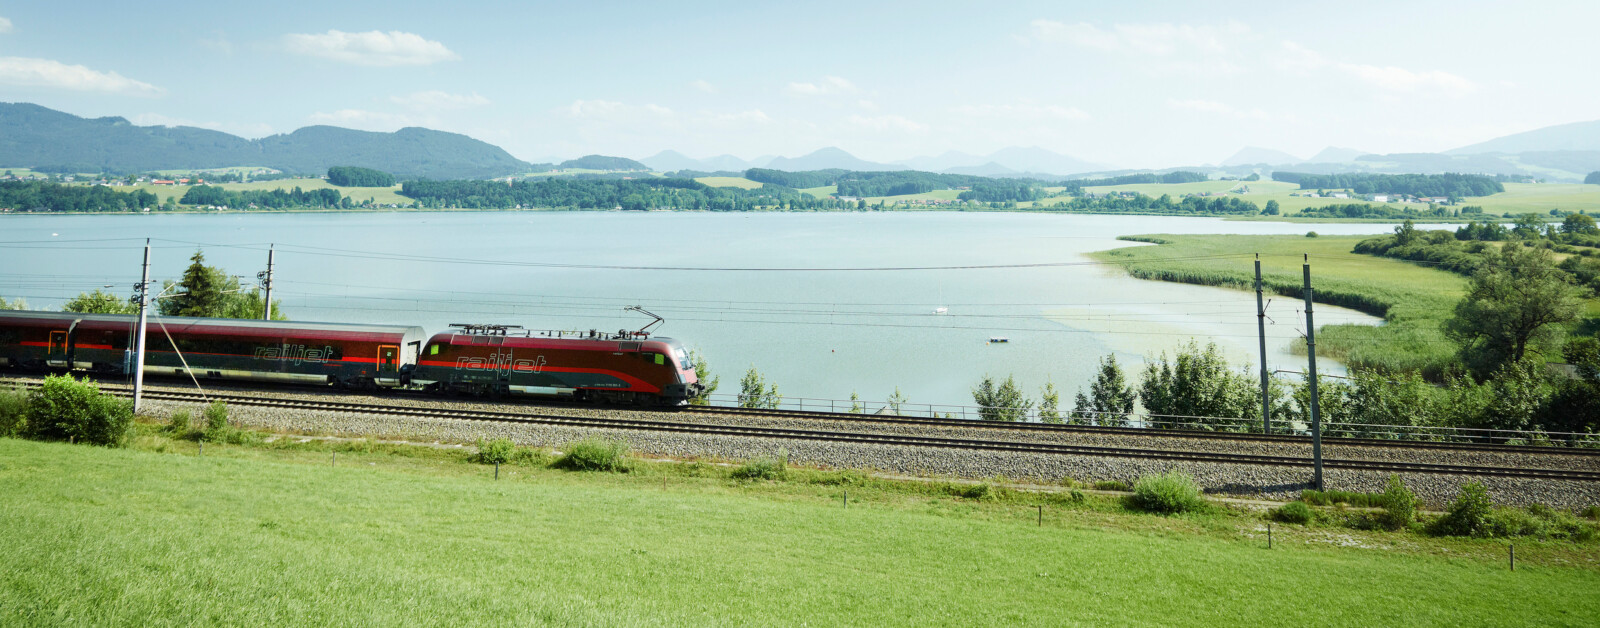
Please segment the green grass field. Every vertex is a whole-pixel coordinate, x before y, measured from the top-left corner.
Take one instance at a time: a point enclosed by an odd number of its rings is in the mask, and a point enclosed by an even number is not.
[[[418,458],[345,450],[331,466],[328,451],[210,446],[197,458],[192,443],[154,445],[146,436],[141,450],[113,450],[0,438],[0,625],[336,624],[673,625],[1341,625],[1589,625],[1600,612],[1600,557],[1592,545],[1519,540],[1517,572],[1505,570],[1503,544],[1277,525],[1275,549],[1266,550],[1257,519],[1122,514],[1103,508],[1050,508],[1041,527],[1033,508],[963,499],[886,496],[844,486],[741,483],[721,477],[671,477],[665,490],[649,468],[627,476],[573,473],[506,466],[497,482],[488,467],[459,463],[460,454],[421,453]],[[849,509],[838,499],[851,488]]]
[[[711,187],[734,187],[748,190],[763,187],[762,183],[754,181],[741,177],[702,177],[695,180]]]
[[[1547,213],[1554,208],[1572,211],[1583,210],[1587,213],[1600,213],[1600,185],[1504,183],[1505,192],[1485,197],[1466,198],[1461,205],[1481,206],[1490,214]],[[1096,193],[1119,192],[1135,192],[1155,197],[1168,193],[1178,198],[1185,194],[1222,193],[1243,185],[1249,189],[1239,197],[1264,207],[1268,201],[1276,200],[1289,216],[1306,208],[1348,203],[1383,205],[1358,199],[1311,198],[1290,196],[1300,188],[1295,184],[1264,180],[1255,182],[1215,181],[1180,184],[1147,184],[1089,187],[1084,190]],[[1392,206],[1426,208],[1423,204],[1388,203]]]
[[[837,193],[837,186],[824,186],[820,187],[799,189],[800,192],[810,194],[820,199],[824,199]]]
[[[1387,324],[1377,327],[1358,325],[1329,325],[1318,330],[1318,352],[1353,365],[1375,365],[1436,373],[1453,359],[1456,345],[1444,337],[1439,327],[1465,292],[1466,277],[1398,260],[1352,253],[1355,244],[1369,236],[1306,237],[1302,236],[1156,235],[1165,244],[1118,249],[1092,254],[1098,259],[1120,263],[1136,277],[1253,290],[1253,254],[1261,253],[1265,281],[1277,295],[1270,311],[1283,316],[1279,323],[1303,326],[1294,313],[1301,310],[1302,255],[1310,255],[1316,301],[1356,308],[1385,317]]]
[[[218,184],[223,188],[236,191],[281,189],[288,190],[298,187],[307,190],[332,188],[358,202],[364,202],[369,198],[380,204],[410,205],[415,200],[399,195],[400,186],[388,187],[345,187],[335,186],[320,178],[298,178],[240,183],[230,183]],[[158,195],[164,202],[171,197],[176,203],[188,190],[190,186],[174,185],[151,185],[147,183],[120,189],[124,190],[137,189],[147,190]]]

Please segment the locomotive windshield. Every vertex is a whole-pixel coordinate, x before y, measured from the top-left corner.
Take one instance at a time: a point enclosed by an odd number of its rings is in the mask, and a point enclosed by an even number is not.
[[[674,359],[678,364],[680,369],[685,370],[693,369],[694,365],[691,361],[688,353],[680,346],[673,346],[672,348]]]

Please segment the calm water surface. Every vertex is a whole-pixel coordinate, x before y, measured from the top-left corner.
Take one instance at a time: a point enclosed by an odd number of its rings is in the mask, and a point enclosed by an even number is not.
[[[667,319],[657,332],[697,345],[730,394],[747,368],[754,365],[788,397],[845,398],[853,392],[878,405],[897,388],[913,402],[969,404],[971,386],[985,375],[1013,375],[1031,392],[1053,381],[1066,399],[1090,379],[1099,356],[1113,352],[1135,368],[1144,357],[1192,338],[1217,341],[1237,363],[1256,360],[1255,307],[1252,293],[1129,279],[1118,267],[1090,264],[1085,253],[1130,245],[1115,236],[1148,233],[1299,234],[1307,225],[1174,217],[937,213],[483,213],[257,214],[115,216],[8,216],[0,220],[0,297],[25,296],[34,307],[55,308],[72,295],[109,284],[121,295],[138,279],[143,237],[157,238],[151,275],[176,279],[200,242],[208,262],[252,279],[265,265],[267,243],[277,243],[275,295],[294,320],[421,324],[431,332],[455,323],[503,323],[538,329],[637,329],[649,320],[621,308],[637,304]],[[1305,360],[1288,354],[1301,323],[1296,305],[1280,298],[1270,310],[1278,324],[1268,329],[1272,368],[1301,369]],[[1319,305],[1317,323],[1377,323],[1379,319],[1341,308]],[[1314,229],[1327,235],[1388,233],[1392,224],[1318,224]],[[940,270],[882,270],[886,268],[1058,264],[1038,267]],[[996,335],[1009,337],[1009,344],[988,344]]]

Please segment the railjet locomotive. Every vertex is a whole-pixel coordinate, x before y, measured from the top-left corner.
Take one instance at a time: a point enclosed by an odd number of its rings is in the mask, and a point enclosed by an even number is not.
[[[452,330],[426,337],[419,326],[287,322],[231,319],[163,317],[148,323],[144,373],[209,379],[321,385],[367,390],[418,389],[438,394],[487,396],[518,395],[549,396],[589,402],[646,405],[682,405],[702,391],[687,351],[674,339],[651,336],[647,330],[608,332],[533,331],[502,325],[453,325]],[[135,316],[0,310],[0,367],[120,375],[132,374]]]

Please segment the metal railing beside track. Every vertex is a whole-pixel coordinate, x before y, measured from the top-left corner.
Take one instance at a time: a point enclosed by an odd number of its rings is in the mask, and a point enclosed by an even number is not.
[[[1589,432],[1552,432],[1536,430],[1511,430],[1413,425],[1394,425],[1323,421],[1323,437],[1336,438],[1451,443],[1467,443],[1600,449],[1600,434]],[[1016,417],[1019,423],[1044,424],[1039,408],[1007,408],[946,404],[867,402],[862,400],[790,397],[783,397],[775,408],[748,408],[742,395],[709,395],[712,406],[846,415],[851,414],[992,422],[993,417]],[[1250,418],[1123,413],[1079,412],[1064,410],[1059,413],[1061,424],[1069,425],[1159,430],[1181,430],[1264,435],[1259,419]],[[1271,435],[1310,436],[1309,426],[1296,422],[1291,423],[1275,417]]]

